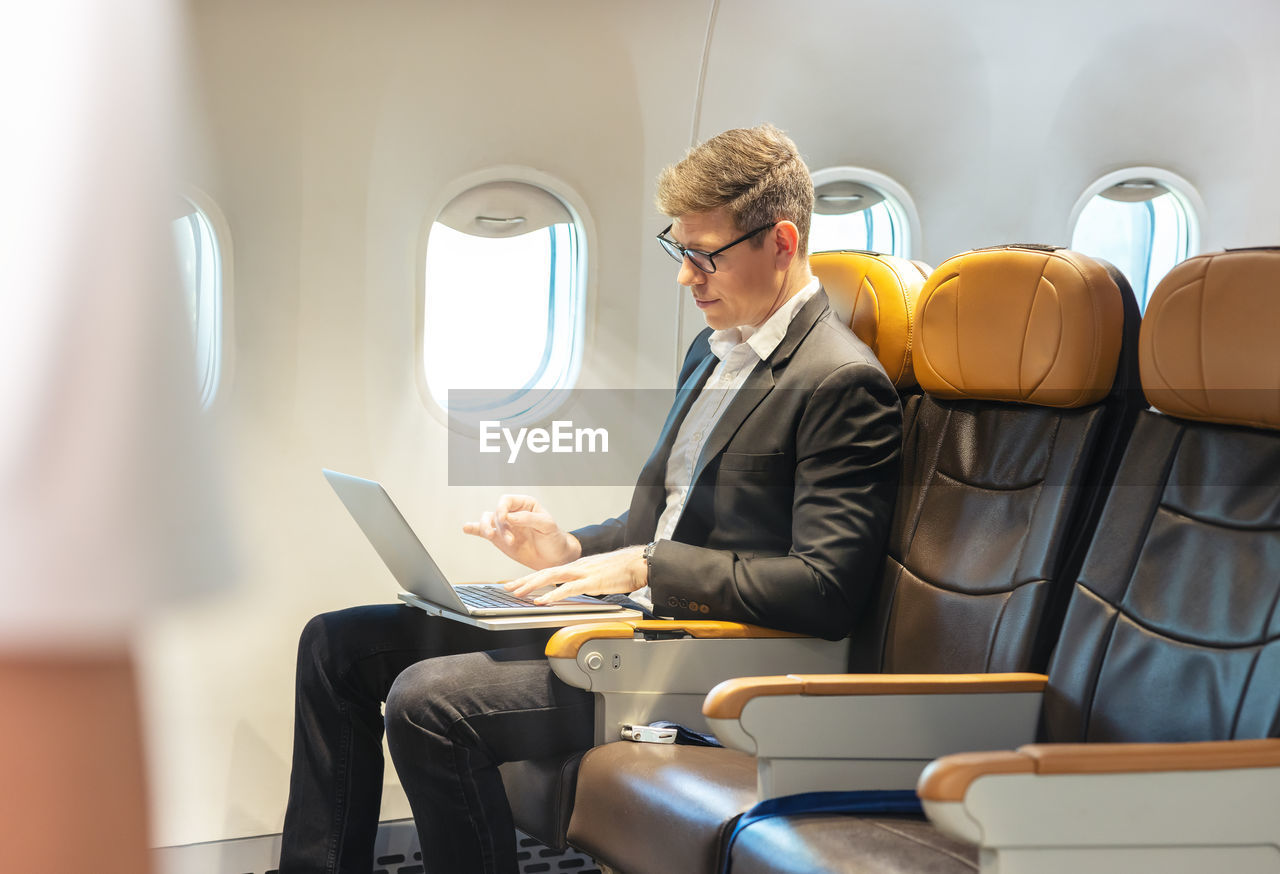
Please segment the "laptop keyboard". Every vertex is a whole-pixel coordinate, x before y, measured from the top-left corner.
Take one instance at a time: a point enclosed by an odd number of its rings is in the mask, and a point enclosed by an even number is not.
[[[537,604],[531,599],[514,595],[506,591],[501,584],[483,584],[481,585],[464,585],[454,586],[454,590],[467,606],[475,608],[525,608],[544,609],[571,604],[586,604],[599,607],[604,610],[611,609],[610,604],[589,596],[572,596],[556,603],[545,605]]]
[[[499,586],[481,586],[468,585],[453,587],[459,596],[467,606],[482,608],[509,607],[525,607],[540,608],[545,605],[538,605],[532,599],[516,596],[508,592]]]

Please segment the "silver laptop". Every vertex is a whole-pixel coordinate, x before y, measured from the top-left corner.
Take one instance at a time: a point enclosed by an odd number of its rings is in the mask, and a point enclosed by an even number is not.
[[[438,607],[472,616],[505,616],[543,613],[609,612],[625,609],[621,606],[584,596],[571,597],[546,605],[539,605],[527,598],[517,597],[506,591],[500,583],[452,585],[446,578],[383,487],[377,482],[325,469],[323,473],[349,512],[401,586],[421,599]]]

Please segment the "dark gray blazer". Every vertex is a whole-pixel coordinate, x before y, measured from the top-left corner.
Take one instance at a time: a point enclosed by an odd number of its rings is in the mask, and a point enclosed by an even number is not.
[[[821,290],[801,307],[772,356],[757,365],[715,426],[695,466],[694,485],[671,540],[657,543],[649,571],[655,612],[677,618],[735,620],[832,639],[846,636],[880,578],[884,543],[897,491],[903,423],[897,393],[876,357],[830,310],[826,293]],[[717,361],[708,344],[709,327],[693,341],[682,366],[676,399],[653,452],[641,470],[629,510],[619,517],[574,531],[587,555],[651,541],[666,498],[664,481],[668,455],[681,422]]]

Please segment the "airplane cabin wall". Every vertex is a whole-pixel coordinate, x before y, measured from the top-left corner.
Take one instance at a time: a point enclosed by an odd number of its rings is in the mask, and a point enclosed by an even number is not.
[[[966,249],[1019,241],[1070,245],[1069,214],[1086,187],[1111,170],[1154,165],[1188,179],[1203,199],[1201,250],[1280,243],[1280,167],[1273,158],[1280,131],[1274,96],[1280,81],[1280,59],[1272,48],[1280,26],[1280,6],[1267,0],[1225,0],[1209,7],[1197,0],[1083,0],[1071,3],[980,1],[810,0],[781,9],[763,0],[720,0],[709,57],[698,138],[767,120],[790,132],[813,171],[832,166],[858,166],[886,174],[908,190],[919,212],[923,237],[910,255],[934,265]],[[697,309],[684,307],[681,336],[691,338],[702,325]]]
[[[446,485],[444,427],[418,392],[415,338],[423,238],[445,189],[460,177],[500,165],[525,167],[562,181],[588,211],[590,278],[582,385],[610,387],[669,387],[685,343],[703,323],[674,284],[675,266],[650,239],[662,226],[652,202],[655,175],[692,143],[729,127],[772,121],[794,136],[812,169],[851,164],[887,174],[911,192],[924,230],[913,255],[934,264],[963,249],[1011,241],[1069,243],[1067,216],[1084,187],[1111,170],[1136,164],[1161,166],[1191,180],[1206,203],[1202,248],[1280,242],[1280,171],[1271,155],[1280,127],[1273,100],[1280,64],[1269,43],[1280,25],[1280,8],[1264,0],[1220,0],[1209,17],[1195,0],[1073,3],[812,0],[784,7],[755,0],[478,2],[470,4],[397,0],[368,4],[282,0],[195,0],[189,16],[193,89],[190,178],[225,214],[234,242],[234,373],[207,416],[222,437],[241,572],[238,588],[155,623],[141,647],[149,712],[157,846],[279,832],[290,764],[294,654],[298,632],[314,612],[393,599],[396,586],[319,475],[323,465],[383,479],[447,571],[463,578],[511,575],[517,567],[458,527],[493,504],[500,489]],[[566,527],[624,510],[629,487],[537,489]],[[410,815],[392,768],[387,768],[384,819]]]
[[[240,547],[240,585],[222,598],[192,605],[149,629],[142,650],[150,722],[157,846],[278,833],[287,790],[292,734],[293,672],[298,633],[312,614],[352,605],[394,601],[397,586],[319,474],[323,466],[382,479],[447,572],[459,579],[512,576],[518,567],[483,541],[461,535],[460,524],[494,505],[502,489],[447,485],[445,429],[419,393],[415,338],[422,244],[446,186],[473,172],[515,164],[558,180],[585,203],[590,261],[586,341],[580,386],[666,388],[672,382],[676,340],[674,266],[649,237],[662,227],[651,203],[656,172],[688,147],[704,28],[669,29],[688,9],[670,0],[635,7],[578,0],[524,4],[233,2],[195,2],[190,20],[193,91],[191,183],[210,197],[226,216],[235,244],[235,374],[208,414],[222,435],[231,490],[229,517]],[[616,484],[591,488],[539,488],[535,492],[567,527],[590,523],[625,510],[631,488]],[[384,819],[410,815],[392,768],[387,768]]]

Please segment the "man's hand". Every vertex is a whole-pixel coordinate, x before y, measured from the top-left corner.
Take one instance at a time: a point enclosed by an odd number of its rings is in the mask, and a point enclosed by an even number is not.
[[[619,593],[626,594],[644,587],[648,582],[648,568],[643,556],[644,545],[637,545],[610,552],[580,558],[566,565],[541,570],[504,584],[505,589],[519,596],[524,596],[550,585],[557,587],[533,599],[539,604],[549,604],[571,596]]]
[[[464,523],[462,532],[487,539],[508,556],[534,570],[552,568],[572,562],[581,556],[581,545],[573,535],[562,530],[543,507],[533,497],[521,495],[502,495],[496,510],[484,512],[479,522]]]

